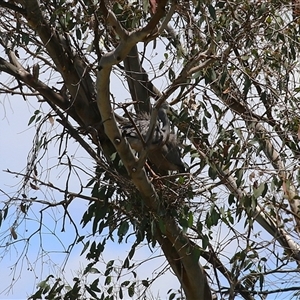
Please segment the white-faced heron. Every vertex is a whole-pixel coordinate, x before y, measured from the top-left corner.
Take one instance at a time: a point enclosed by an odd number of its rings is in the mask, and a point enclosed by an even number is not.
[[[150,124],[150,115],[145,113],[139,113],[136,117],[132,118],[133,122],[131,121],[121,122],[121,127],[123,134],[127,139],[131,146],[136,152],[140,153],[147,148],[148,152],[148,158],[158,172],[165,173],[168,171],[174,171],[185,172],[185,166],[181,158],[180,152],[177,140],[176,135],[170,132],[170,123],[166,111],[166,105],[163,105],[158,112],[158,119],[156,123],[150,143],[146,143],[147,136]]]

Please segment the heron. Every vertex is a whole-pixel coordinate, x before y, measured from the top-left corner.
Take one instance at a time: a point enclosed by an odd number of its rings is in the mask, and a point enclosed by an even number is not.
[[[178,171],[181,173],[185,172],[185,166],[182,160],[177,139],[175,134],[170,132],[170,122],[166,111],[169,107],[166,105],[162,105],[158,111],[158,119],[156,122],[152,136],[148,144],[146,141],[150,124],[150,115],[147,113],[139,113],[129,121],[125,121],[121,122],[121,129],[123,134],[127,139],[132,149],[134,149],[138,154],[147,149],[147,156],[149,160],[155,168],[155,170],[162,174],[165,174],[169,171]]]

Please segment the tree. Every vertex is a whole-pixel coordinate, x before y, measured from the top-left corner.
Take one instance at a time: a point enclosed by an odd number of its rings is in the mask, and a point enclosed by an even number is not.
[[[99,1],[72,1],[0,0],[1,18],[1,47],[0,70],[12,78],[10,84],[2,83],[1,93],[36,99],[37,109],[28,123],[38,126],[34,146],[24,173],[16,172],[24,179],[16,197],[8,196],[1,209],[1,222],[5,222],[9,211],[15,211],[15,221],[10,227],[10,239],[18,240],[18,227],[22,220],[29,219],[36,206],[41,204],[41,228],[47,211],[56,206],[65,214],[61,221],[63,228],[66,221],[74,222],[68,207],[76,201],[88,201],[89,205],[76,229],[70,249],[77,243],[84,245],[82,252],[89,261],[84,270],[85,275],[98,271],[97,266],[107,241],[117,238],[120,243],[134,236],[129,254],[117,272],[113,261],[108,262],[104,273],[106,289],[101,286],[98,278],[91,283],[75,277],[73,287],[49,275],[38,287],[32,298],[71,299],[91,298],[102,299],[122,298],[124,289],[133,297],[137,286],[151,291],[151,280],[120,281],[117,275],[133,268],[135,253],[144,242],[152,249],[160,248],[179,282],[186,299],[265,299],[268,295],[289,292],[299,296],[300,287],[295,278],[300,260],[299,175],[298,167],[300,130],[299,115],[299,24],[292,3],[287,1]],[[183,157],[189,167],[185,173],[171,171],[169,167],[159,168],[155,158],[168,148],[175,133],[182,146]],[[63,185],[51,183],[49,172],[45,175],[47,148],[52,142],[59,148],[58,162],[68,168],[68,176]],[[68,155],[69,139],[74,140],[89,156],[95,167],[93,173]],[[31,195],[38,191],[55,190],[63,195],[63,201],[39,200]],[[88,174],[89,181],[80,185],[80,193],[70,190],[70,178],[79,171]],[[141,149],[136,155],[128,135],[122,131],[122,122],[130,124]],[[60,123],[60,134],[50,136],[41,130],[48,121]],[[129,100],[116,98],[117,91],[126,79]],[[140,134],[137,119],[142,115],[149,120],[145,134]],[[155,132],[162,133],[162,139],[155,140]],[[173,163],[173,155],[165,159]],[[170,300],[177,294],[170,292]],[[81,228],[90,228],[83,234]],[[111,282],[113,273],[117,282]],[[31,232],[26,241],[35,234]]]

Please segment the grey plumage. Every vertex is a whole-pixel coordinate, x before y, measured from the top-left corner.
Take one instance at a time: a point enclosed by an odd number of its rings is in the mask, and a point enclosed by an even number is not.
[[[165,112],[162,108],[158,113],[158,117],[160,121],[156,122],[152,138],[146,146],[146,140],[148,131],[150,124],[150,115],[143,113],[138,114],[134,119],[133,117],[134,125],[132,121],[122,122],[121,127],[123,135],[126,137],[131,146],[136,152],[141,153],[146,147],[148,151],[148,158],[158,172],[165,173],[168,171],[174,171],[185,172],[185,167],[181,157],[175,133],[170,133],[170,124]]]

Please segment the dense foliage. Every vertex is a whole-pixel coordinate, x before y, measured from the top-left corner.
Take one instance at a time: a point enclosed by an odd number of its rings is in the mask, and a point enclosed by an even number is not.
[[[88,0],[72,1],[0,0],[0,67],[1,75],[0,92],[9,97],[9,105],[17,107],[15,99],[20,96],[35,109],[27,125],[37,128],[25,171],[7,170],[23,180],[13,196],[2,187],[0,214],[2,257],[14,246],[22,249],[17,260],[20,265],[36,235],[40,236],[40,248],[44,249],[44,227],[59,239],[58,227],[73,237],[67,242],[63,240],[67,258],[75,247],[80,246],[86,263],[81,276],[75,277],[72,286],[60,279],[56,269],[40,282],[30,299],[114,299],[151,297],[153,281],[163,281],[169,267],[180,283],[179,291],[170,286],[169,299],[266,299],[270,295],[299,297],[298,266],[300,261],[299,162],[300,149],[299,72],[300,34],[298,10],[291,1],[195,1],[93,1]],[[153,277],[140,278],[135,265],[143,265],[135,258],[144,244],[153,252],[160,250],[167,262]],[[100,267],[101,258],[111,241],[130,244],[130,249],[121,263],[117,259],[108,261],[105,268]],[[175,133],[187,169],[173,167],[175,154],[166,155],[166,167],[159,168],[156,161],[162,159],[161,152],[168,148]],[[133,145],[121,129],[124,122],[131,123],[138,137],[145,140],[138,156],[132,149]],[[164,128],[168,128],[170,119],[172,132],[165,135],[165,141],[154,142],[154,131],[166,133],[156,127],[163,126],[156,120],[165,120]],[[144,136],[140,135],[135,113],[149,120],[149,129]],[[78,221],[70,207],[81,202],[86,204]],[[40,223],[38,229],[19,231],[34,218]],[[75,146],[85,158],[69,155]],[[51,229],[46,221],[50,214],[55,221]],[[168,115],[167,121],[160,116],[162,110]],[[123,281],[123,275],[130,273],[132,277]]]

